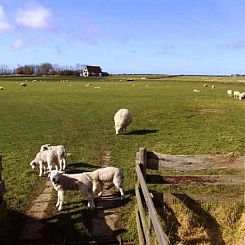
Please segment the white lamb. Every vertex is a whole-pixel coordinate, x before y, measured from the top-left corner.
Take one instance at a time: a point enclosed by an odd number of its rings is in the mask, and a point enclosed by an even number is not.
[[[245,92],[243,92],[239,94],[239,100],[245,99]]]
[[[96,170],[92,172],[87,172],[87,174],[91,177],[93,184],[93,193],[95,193],[98,186],[99,184],[100,193],[99,191],[98,196],[102,196],[103,189],[104,183],[109,182],[109,183],[113,183],[120,192],[121,196],[121,199],[124,199],[124,186],[123,188],[124,177],[123,173],[119,168],[113,167],[105,167]]]
[[[216,86],[214,84],[213,86],[212,84],[211,89],[214,90]]]
[[[116,134],[117,135],[121,133],[126,130],[126,129],[132,121],[132,116],[131,112],[127,109],[121,109],[117,111],[114,117],[115,128]]]
[[[34,169],[37,167],[39,167],[39,176],[42,176],[47,170],[48,169],[49,173],[52,169],[52,161],[53,163],[54,161],[56,170],[58,170],[58,168],[59,162],[58,157],[55,151],[51,150],[48,150],[40,152],[37,153],[35,158],[30,164],[33,170]]]
[[[235,99],[236,98],[239,99],[240,93],[239,91],[234,91],[233,95]]]
[[[49,177],[52,183],[54,188],[58,193],[56,207],[58,207],[59,212],[62,208],[63,203],[64,199],[64,191],[67,190],[77,190],[88,199],[88,207],[92,209],[95,207],[92,189],[92,181],[90,177],[85,173],[73,174],[63,174],[56,170],[52,170],[49,175]]]
[[[232,97],[232,90],[227,90],[227,93],[228,97]]]
[[[51,144],[44,144],[46,145],[42,145],[40,149],[40,153],[42,151],[49,150],[47,149],[55,151],[57,155],[59,163],[60,171],[61,171],[65,170],[67,161],[67,150],[63,145],[51,146],[49,145]]]
[[[193,89],[193,92],[198,93],[201,91],[197,89]]]

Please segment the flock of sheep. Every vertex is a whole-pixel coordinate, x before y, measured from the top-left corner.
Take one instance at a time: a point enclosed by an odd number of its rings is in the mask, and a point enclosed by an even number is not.
[[[229,89],[228,91],[227,89],[227,94],[229,97],[233,97],[240,100],[245,99],[245,92],[233,91]]]
[[[50,146],[49,144],[41,145],[40,151],[36,155],[36,156],[30,163],[31,169],[39,168],[39,176],[43,176],[44,174],[48,174],[49,178],[52,183],[54,188],[57,192],[57,201],[56,206],[60,212],[62,208],[64,197],[64,190],[77,190],[83,195],[87,198],[88,203],[88,207],[92,209],[95,207],[94,200],[94,196],[98,187],[99,187],[99,191],[98,196],[102,195],[103,186],[105,182],[109,182],[114,184],[120,192],[122,200],[124,197],[124,186],[123,188],[124,177],[123,173],[119,168],[113,167],[108,167],[100,168],[92,172],[86,172],[74,174],[65,174],[64,172],[66,168],[68,155],[67,150],[63,145]],[[132,122],[132,115],[128,109],[121,109],[117,111],[114,117],[114,120],[116,135],[123,133],[126,129],[128,125]],[[55,170],[52,170],[52,164],[56,165],[55,166]]]

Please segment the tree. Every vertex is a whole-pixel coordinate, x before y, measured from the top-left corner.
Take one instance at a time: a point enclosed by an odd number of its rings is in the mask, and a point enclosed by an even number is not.
[[[48,63],[42,63],[40,69],[41,67],[41,74],[44,75],[50,75],[53,69],[53,68],[52,64]]]

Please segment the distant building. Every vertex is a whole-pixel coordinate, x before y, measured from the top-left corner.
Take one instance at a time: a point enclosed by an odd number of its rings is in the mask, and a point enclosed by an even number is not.
[[[102,76],[102,70],[100,66],[84,66],[82,74],[82,76],[86,77],[93,76]]]

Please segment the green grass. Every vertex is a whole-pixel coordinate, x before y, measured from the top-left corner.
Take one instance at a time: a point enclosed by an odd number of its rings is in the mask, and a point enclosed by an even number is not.
[[[134,209],[133,202],[135,154],[139,147],[145,146],[148,150],[169,154],[221,154],[236,151],[245,154],[245,133],[244,129],[245,121],[245,102],[226,97],[226,89],[245,91],[245,85],[226,78],[219,78],[214,81],[214,77],[162,77],[142,80],[139,75],[133,82],[129,82],[123,77],[109,77],[100,79],[68,78],[68,82],[62,83],[63,78],[57,77],[51,78],[0,78],[0,86],[4,86],[4,90],[0,91],[0,126],[1,130],[0,145],[0,152],[3,156],[3,175],[6,186],[5,198],[9,209],[21,214],[27,210],[30,204],[40,190],[40,182],[46,181],[30,170],[29,164],[42,144],[49,143],[54,144],[64,144],[70,153],[68,168],[83,171],[89,171],[100,165],[100,158],[103,151],[111,151],[111,165],[119,167],[124,171],[126,177],[125,182],[126,190],[132,200],[119,210],[122,220],[118,227],[124,226],[129,230],[122,235],[128,240],[135,240],[135,230],[126,226],[128,219],[132,220]],[[118,108],[127,108],[133,113],[133,122],[128,129],[129,134],[116,136],[113,127],[113,117]],[[215,82],[217,88],[212,91],[210,87],[203,89],[203,82],[210,84]],[[68,194],[67,205],[77,197]],[[79,217],[73,224],[77,227],[82,223]],[[25,82],[26,79],[27,87],[20,87],[20,82]],[[199,89],[201,93],[193,93],[193,88]],[[92,85],[87,87],[83,86],[90,81]],[[82,214],[88,215],[86,209]],[[30,82],[34,79],[40,82]]]

